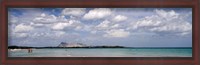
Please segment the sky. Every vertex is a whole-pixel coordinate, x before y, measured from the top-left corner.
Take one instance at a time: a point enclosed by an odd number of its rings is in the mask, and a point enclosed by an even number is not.
[[[43,47],[44,46],[58,46],[61,42],[74,43],[81,43],[94,46],[101,45],[116,45],[130,47],[192,47],[192,8],[8,8],[8,45],[27,46]]]

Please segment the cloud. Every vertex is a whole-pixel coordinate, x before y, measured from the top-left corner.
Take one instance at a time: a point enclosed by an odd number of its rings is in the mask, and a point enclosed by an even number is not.
[[[126,31],[123,29],[114,29],[110,30],[106,32],[107,34],[102,35],[105,37],[115,37],[119,38],[128,37],[130,34],[130,32]]]
[[[107,28],[110,27],[109,25],[111,22],[107,20],[104,21],[100,23],[100,24],[96,26],[96,28],[101,30],[105,29],[109,29]]]
[[[60,37],[66,34],[64,31],[56,31],[54,32],[56,36]]]
[[[181,15],[172,10],[170,11],[159,10],[155,10],[156,14],[157,15],[147,16],[146,17],[139,20],[135,22],[133,22],[129,25],[131,26],[126,29],[138,30],[141,31],[152,32],[163,35],[170,34],[179,35],[183,35],[183,34],[185,35],[190,33],[192,28],[192,27],[191,23],[188,22],[183,19],[185,18],[181,17],[185,15]]]
[[[48,15],[44,13],[43,13],[39,16],[34,18],[33,21],[36,23],[48,24],[53,23],[57,21],[57,17],[54,15]]]
[[[149,30],[157,33],[167,33],[181,35],[185,35],[190,33],[192,28],[192,25],[190,23],[184,22],[177,22],[173,23],[169,24],[171,23],[167,24],[163,25],[165,26],[154,27],[156,28],[152,28]]]
[[[28,32],[34,29],[35,28],[29,25],[21,24],[18,25],[14,28],[14,32]]]
[[[114,22],[106,20],[105,20],[99,24],[94,28],[97,30],[105,30],[112,29],[116,29],[120,27],[121,27],[119,22]]]
[[[61,30],[68,26],[70,26],[70,23],[55,23],[57,24],[53,25],[52,29],[59,30]]]
[[[115,22],[119,22],[123,21],[127,19],[127,17],[122,15],[118,15],[116,16],[111,20]]]
[[[34,32],[36,33],[34,33],[29,36],[36,37],[37,37],[45,35],[44,33]]]
[[[13,24],[17,23],[19,20],[19,18],[13,15],[9,15],[8,19],[9,17],[8,21],[10,22],[7,23]]]
[[[56,23],[51,27],[53,30],[60,30],[69,29],[80,30],[81,29],[83,25],[80,21],[74,20],[70,20],[68,21]]]
[[[28,37],[28,34],[26,33],[15,33],[15,35],[14,33],[15,37],[20,38],[24,38]]]
[[[63,9],[64,10],[60,13],[63,15],[69,15],[76,16],[80,16],[84,14],[85,14],[86,11],[85,10],[87,9],[83,8],[67,8]]]
[[[112,28],[116,28],[120,27],[120,24],[114,24],[114,25],[110,27]]]
[[[41,27],[45,25],[40,23],[35,23],[31,22],[30,25],[36,27]]]
[[[95,26],[97,25],[84,25],[83,23],[81,30],[84,31],[91,32],[92,31],[96,31]]]
[[[111,15],[112,11],[108,8],[96,8],[92,10],[91,10],[86,14],[83,16],[83,19],[89,20],[94,19],[100,19],[108,16]]]
[[[171,19],[178,18],[179,14],[174,11],[175,10],[168,11],[160,10],[156,9],[155,11],[157,14],[159,16],[170,20]],[[169,17],[170,17],[170,18],[169,19]]]

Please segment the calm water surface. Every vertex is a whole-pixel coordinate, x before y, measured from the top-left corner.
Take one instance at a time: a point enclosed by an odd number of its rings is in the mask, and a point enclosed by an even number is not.
[[[33,51],[32,53],[28,53],[28,50],[26,49],[10,51],[8,51],[9,57],[192,57],[192,49],[190,48],[185,48],[179,49],[181,48],[175,49],[161,49],[157,48],[153,49],[138,48],[63,48],[61,49],[33,49]]]

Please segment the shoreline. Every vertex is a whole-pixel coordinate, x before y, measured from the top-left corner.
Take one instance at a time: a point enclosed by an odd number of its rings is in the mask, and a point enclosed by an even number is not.
[[[8,47],[8,49],[68,49],[72,48],[76,49],[74,48],[81,49],[79,48],[88,49],[101,48],[126,48],[135,49],[133,48],[138,49],[192,49],[192,47],[10,47],[12,48]]]

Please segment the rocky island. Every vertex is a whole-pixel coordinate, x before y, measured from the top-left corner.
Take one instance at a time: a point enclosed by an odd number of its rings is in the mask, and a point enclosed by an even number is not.
[[[62,42],[56,47],[86,47],[87,45],[86,44],[78,43],[70,43]]]
[[[91,46],[81,43],[72,43],[62,42],[56,47],[69,48],[125,48],[122,46]]]

